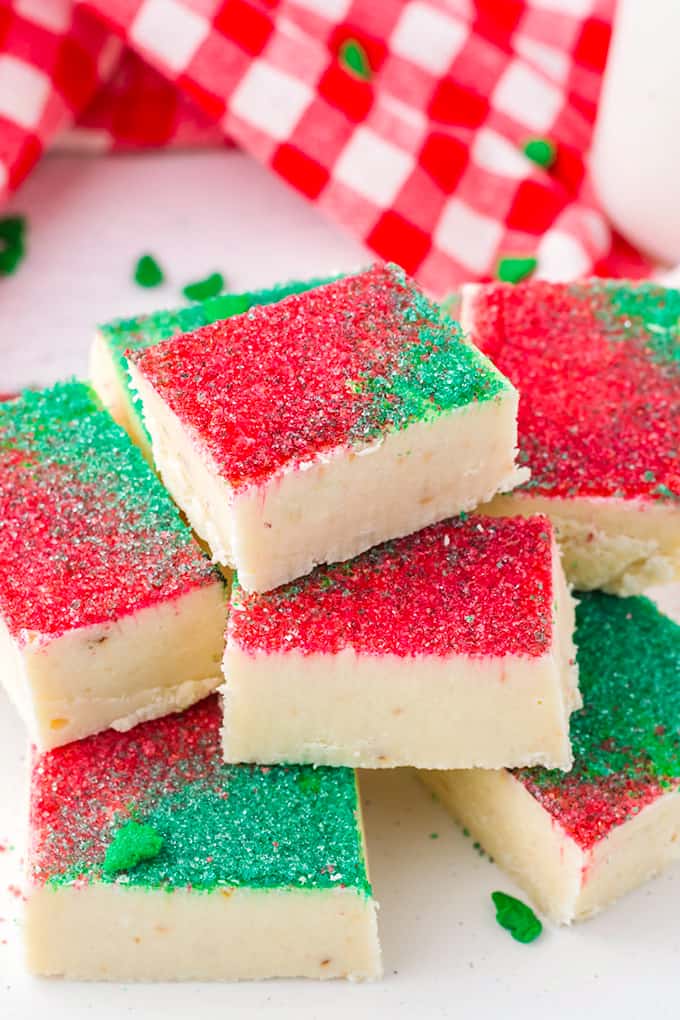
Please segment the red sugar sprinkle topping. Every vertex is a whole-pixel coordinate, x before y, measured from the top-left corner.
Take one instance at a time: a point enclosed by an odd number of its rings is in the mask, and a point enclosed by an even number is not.
[[[218,577],[150,468],[122,431],[96,403],[93,392],[82,383],[62,383],[41,393],[26,393],[20,400],[0,406],[0,614],[19,643],[38,635],[53,637],[75,628],[113,622],[122,616],[179,597],[194,588],[216,582]]]
[[[507,385],[469,345],[461,343],[455,324],[441,319],[439,308],[427,300],[397,267],[386,265],[369,270],[204,327],[142,351],[129,353],[129,358],[205,450],[234,489],[265,482],[279,471],[351,444],[364,445],[390,429],[455,406],[494,396]]]
[[[650,779],[633,779],[620,774],[609,777],[600,777],[595,781],[572,779],[568,776],[557,786],[539,785],[532,781],[529,773],[520,773],[520,781],[561,827],[584,850],[589,850],[598,842],[608,836],[613,829],[628,821],[643,808],[651,804],[671,788],[679,785],[677,781],[664,787],[657,781]]]
[[[303,579],[265,594],[247,594],[235,584],[227,642],[248,652],[288,652],[334,654],[351,647],[359,654],[504,656],[515,655],[538,657],[548,652],[552,642],[553,558],[555,554],[551,524],[538,515],[527,518],[458,518],[438,523],[410,536],[379,546],[351,561],[316,570]]]
[[[61,873],[65,862],[81,857],[85,861],[103,859],[110,838],[109,825],[118,813],[126,813],[130,805],[141,803],[151,790],[159,787],[166,796],[182,786],[205,776],[220,759],[220,715],[215,698],[211,696],[180,715],[172,714],[142,725],[126,735],[109,730],[41,755],[34,754],[31,799],[31,844],[29,856],[33,881],[41,881],[46,876]]]
[[[680,347],[671,327],[651,325],[644,315],[660,316],[666,311],[661,287],[643,291],[630,286],[599,283],[553,284],[538,282],[516,285],[490,285],[480,288],[471,304],[470,336],[520,391],[519,418],[520,459],[531,467],[532,478],[523,488],[528,493],[553,498],[610,497],[663,501],[680,492],[680,381],[677,370]],[[654,336],[666,337],[667,351],[654,354]]]

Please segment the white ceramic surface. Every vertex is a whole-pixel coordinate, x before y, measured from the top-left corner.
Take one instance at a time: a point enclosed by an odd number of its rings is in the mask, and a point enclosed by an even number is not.
[[[569,930],[547,929],[539,941],[529,946],[517,945],[495,922],[489,893],[498,888],[517,893],[513,883],[477,852],[408,771],[374,773],[363,776],[368,841],[384,951],[385,981],[369,985],[319,984],[292,981],[234,985],[95,985],[28,978],[22,966],[20,922],[21,844],[25,803],[26,746],[20,722],[0,691],[0,845],[0,922],[0,1020],[53,1020],[203,1017],[351,1020],[435,1018],[556,1020],[678,1017],[677,986],[680,957],[680,867],[627,897],[600,918]],[[351,268],[367,258],[360,248],[317,217],[304,203],[236,152],[187,156],[90,159],[60,157],[42,165],[12,206],[28,213],[32,229],[30,255],[15,278],[0,281],[0,390],[82,370],[93,323],[108,317],[175,303],[179,283],[221,267],[237,288],[289,277]],[[165,289],[144,293],[128,281],[133,259],[146,248],[156,252],[173,277]],[[677,592],[666,591],[667,608],[680,608]]]

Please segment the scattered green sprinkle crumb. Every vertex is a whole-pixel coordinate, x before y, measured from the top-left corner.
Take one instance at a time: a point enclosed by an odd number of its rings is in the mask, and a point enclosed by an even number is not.
[[[344,69],[351,73],[362,80],[369,81],[372,77],[373,73],[365,48],[355,39],[351,38],[345,40],[340,47],[339,52],[339,56],[340,62]]]
[[[137,261],[134,272],[134,279],[137,284],[142,287],[149,288],[155,287],[163,283],[165,278],[163,270],[155,258],[149,254],[144,254]]]
[[[664,484],[658,484],[654,490],[654,493],[668,499],[675,501],[680,501],[680,493],[676,493]]]
[[[467,838],[469,838],[470,834],[469,830],[465,827],[463,827],[462,831],[463,835]]]
[[[548,169],[554,165],[557,150],[554,142],[547,138],[531,138],[525,143],[523,150],[528,159],[534,163],[544,168]]]
[[[439,833],[435,832],[430,832],[429,837],[430,839],[435,840],[439,838]]]
[[[499,260],[497,271],[497,278],[503,282],[513,283],[517,283],[529,277],[534,271],[537,265],[537,260],[533,257],[504,257]]]
[[[315,772],[305,772],[299,774],[297,778],[297,784],[304,794],[313,796],[319,793],[321,788],[321,777]]]
[[[500,926],[506,929],[516,941],[523,943],[529,943],[535,940],[541,933],[543,929],[542,923],[531,908],[520,900],[501,891],[495,891],[490,894],[496,909],[496,919]]]
[[[17,215],[0,218],[0,275],[9,275],[15,272],[26,254],[26,222],[25,217]]]
[[[215,272],[210,275],[202,279],[186,285],[183,289],[183,293],[186,298],[192,301],[203,301],[216,296],[223,291],[225,284],[224,277],[220,272]]]
[[[655,474],[652,470],[648,470],[644,472],[643,477],[644,481],[649,482],[654,482],[656,478]]]
[[[152,859],[158,855],[163,845],[163,837],[151,826],[141,824],[135,821],[129,821],[117,831],[106,852],[103,868],[104,873],[109,876],[122,871],[127,871],[137,866],[141,861]]]

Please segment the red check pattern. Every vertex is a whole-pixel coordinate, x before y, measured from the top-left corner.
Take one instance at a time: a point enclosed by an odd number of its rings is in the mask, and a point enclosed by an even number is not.
[[[560,279],[614,266],[617,249],[609,227],[592,194],[583,155],[589,146],[615,0],[350,0],[14,0],[0,12],[0,188],[15,188],[44,149],[59,140],[85,142],[102,148],[203,144],[231,138],[384,258],[399,262],[436,296],[466,279],[492,277],[501,257],[535,255],[540,275]],[[549,171],[530,162],[521,151],[530,137],[549,137],[557,144],[557,161]],[[360,42],[373,72],[367,81],[345,68],[339,54],[347,39]]]

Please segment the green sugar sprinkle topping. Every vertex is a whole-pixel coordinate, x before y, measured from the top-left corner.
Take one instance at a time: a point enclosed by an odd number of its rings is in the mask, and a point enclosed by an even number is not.
[[[508,931],[515,940],[521,943],[531,943],[541,935],[543,928],[542,923],[531,908],[522,901],[501,891],[495,891],[490,894],[496,910],[496,919],[499,925]]]
[[[499,260],[496,277],[502,282],[517,283],[529,277],[534,271],[537,265],[537,260],[533,257],[504,257]]]
[[[145,288],[150,288],[155,287],[163,283],[164,279],[164,274],[162,269],[159,264],[153,256],[149,254],[145,254],[139,258],[136,264],[134,272],[134,279],[137,284]]]
[[[20,399],[4,404],[0,413],[0,449],[24,451],[28,462],[37,459],[41,464],[53,467],[60,465],[76,468],[79,480],[84,485],[90,485],[113,506],[125,505],[134,519],[130,531],[139,531],[136,541],[141,542],[141,527],[147,527],[155,533],[164,532],[166,541],[188,546],[193,543],[191,533],[182,520],[173,501],[124,432],[101,406],[97,396],[88,384],[72,379],[40,391],[24,391]]]
[[[221,757],[221,710],[216,698],[207,698],[179,716],[169,716],[124,735],[107,733],[72,746],[71,750],[44,757],[34,779],[34,822],[37,834],[31,867],[37,880],[55,887],[96,882],[148,889],[189,889],[205,892],[234,888],[325,890],[349,887],[365,895],[371,894],[363,848],[356,777],[352,769],[305,766],[224,765]]]
[[[130,821],[118,829],[107,850],[103,865],[103,871],[105,875],[110,876],[122,871],[128,871],[134,868],[143,861],[151,860],[159,854],[163,846],[164,839],[152,826],[141,824],[135,821]]]
[[[26,233],[26,217],[15,215],[0,218],[0,275],[9,275],[15,272],[25,255],[26,249],[25,237]]]
[[[509,384],[486,357],[469,344],[463,342],[459,324],[447,316],[417,288],[409,287],[402,314],[407,322],[419,323],[418,342],[407,345],[400,354],[393,368],[385,370],[379,359],[362,373],[354,385],[357,392],[367,392],[373,398],[358,418],[352,429],[350,438],[361,443],[383,432],[386,428],[403,429],[414,421],[432,420],[441,414],[473,402],[493,399],[508,389]],[[397,267],[393,267],[395,273],[403,273]]]
[[[526,141],[523,147],[523,151],[527,158],[537,165],[547,169],[553,166],[556,158],[557,148],[554,142],[547,138],[533,138]]]
[[[187,284],[183,289],[184,296],[189,300],[199,302],[218,295],[224,290],[225,282],[223,275],[219,272],[215,272],[210,275],[200,280]]]
[[[652,778],[661,781],[680,778],[680,628],[674,621],[662,614],[649,599],[639,596],[620,598],[599,592],[579,593],[576,610],[579,683],[586,707],[571,716],[570,733],[575,762],[570,774],[558,770],[532,769],[527,773],[537,786],[618,776],[636,780]]]
[[[373,75],[373,73],[366,50],[356,39],[351,38],[344,41],[340,47],[339,52],[339,60],[344,69],[358,78],[365,81],[370,81]]]
[[[611,327],[612,340],[621,335],[624,340],[628,333],[634,334],[643,329],[645,336],[645,345],[655,361],[659,364],[680,369],[680,290],[668,288],[652,283],[637,283],[632,286],[626,284],[608,283],[603,285],[609,297],[610,306],[616,318],[613,322],[608,321],[607,308],[601,314],[604,322]]]

